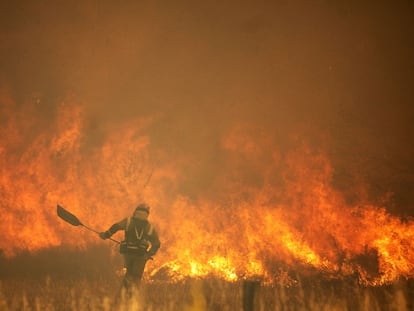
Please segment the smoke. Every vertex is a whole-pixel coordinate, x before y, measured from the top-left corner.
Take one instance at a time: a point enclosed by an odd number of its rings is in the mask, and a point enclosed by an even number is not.
[[[52,1],[1,3],[0,13],[0,208],[7,224],[1,248],[8,255],[68,244],[79,247],[96,243],[96,237],[87,232],[74,242],[75,229],[55,219],[55,202],[61,203],[94,228],[104,228],[128,213],[143,198],[156,207],[151,214],[159,225],[165,251],[159,255],[156,270],[171,269],[190,276],[194,268],[201,276],[212,271],[226,278],[250,274],[277,274],[280,262],[349,274],[358,270],[364,280],[376,273],[387,273],[381,282],[412,275],[410,243],[414,202],[413,88],[414,74],[413,4],[401,0],[393,3],[338,3],[295,1],[209,1],[204,3],[151,1],[78,1],[69,3]],[[179,227],[191,243],[184,245],[169,233]]]
[[[222,140],[239,129],[243,135],[266,139],[282,153],[292,148],[292,142],[299,137],[315,147],[325,149],[334,165],[333,183],[352,199],[356,174],[362,183],[368,185],[368,198],[375,199],[389,192],[394,193],[395,206],[388,206],[393,212],[405,216],[413,216],[413,139],[412,108],[414,67],[413,62],[413,5],[405,1],[344,4],[300,1],[288,2],[247,1],[194,3],[190,1],[167,3],[160,1],[125,1],[121,4],[108,1],[82,1],[69,3],[53,1],[2,3],[0,21],[0,81],[20,110],[25,111],[28,103],[36,103],[30,113],[40,119],[34,129],[44,128],[59,113],[57,106],[71,98],[81,103],[85,115],[83,151],[103,144],[103,139],[126,122],[134,122],[137,118],[150,120],[144,132],[151,139],[151,148],[183,161],[184,177],[176,190],[188,196],[213,195],[225,170],[233,170]],[[257,167],[248,158],[239,159],[238,170],[246,172],[243,181],[253,184],[260,182],[254,172]],[[275,150],[269,150],[262,160],[267,161]]]

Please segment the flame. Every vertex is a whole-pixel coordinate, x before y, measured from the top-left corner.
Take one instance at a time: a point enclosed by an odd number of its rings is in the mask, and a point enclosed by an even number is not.
[[[223,135],[220,147],[225,159],[218,175],[207,190],[194,198],[180,192],[180,185],[189,173],[185,161],[154,145],[146,130],[155,120],[151,118],[141,118],[108,127],[103,141],[89,144],[82,103],[73,98],[60,105],[51,122],[45,122],[36,111],[36,103],[17,106],[4,88],[0,93],[2,122],[0,126],[0,206],[3,219],[2,239],[0,245],[5,256],[12,256],[24,250],[31,251],[63,245],[86,247],[92,243],[100,243],[94,235],[80,233],[57,218],[55,214],[56,203],[61,203],[91,227],[103,230],[116,221],[130,214],[137,202],[146,201],[153,207],[151,217],[161,236],[162,246],[156,261],[149,263],[148,277],[156,278],[163,275],[172,281],[177,281],[188,277],[201,278],[213,275],[232,282],[242,278],[257,278],[269,282],[285,278],[287,269],[307,273],[323,273],[329,277],[339,278],[358,273],[361,283],[376,285],[392,282],[401,277],[410,278],[414,276],[414,222],[404,222],[387,212],[385,206],[378,206],[369,202],[362,196],[357,204],[348,204],[343,193],[332,186],[333,168],[323,151],[299,141],[288,150],[281,151],[275,139],[263,129],[251,124],[233,124]]]

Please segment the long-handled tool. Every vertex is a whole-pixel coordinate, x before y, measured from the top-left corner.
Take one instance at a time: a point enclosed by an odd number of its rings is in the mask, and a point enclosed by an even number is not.
[[[74,215],[59,205],[57,205],[57,215],[62,219],[70,224],[74,226],[81,226],[88,230],[89,230],[99,235],[100,232],[89,227],[81,223],[79,219]],[[118,244],[121,244],[119,243],[121,242],[114,239],[110,238],[108,239]]]

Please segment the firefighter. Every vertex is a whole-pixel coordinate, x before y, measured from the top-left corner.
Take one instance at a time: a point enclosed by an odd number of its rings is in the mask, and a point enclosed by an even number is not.
[[[144,203],[140,203],[136,208],[131,217],[125,218],[119,222],[114,224],[106,231],[99,234],[100,237],[105,240],[109,238],[115,233],[120,230],[124,230],[125,234],[125,240],[120,243],[120,252],[124,257],[126,272],[123,282],[123,286],[128,292],[134,287],[138,287],[141,281],[146,262],[154,256],[160,247],[160,241],[157,233],[153,226],[148,220],[150,209],[148,205]]]

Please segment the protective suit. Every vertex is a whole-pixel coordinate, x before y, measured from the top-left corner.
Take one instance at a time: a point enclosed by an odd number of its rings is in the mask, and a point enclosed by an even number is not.
[[[145,267],[147,260],[154,256],[160,247],[160,241],[157,233],[152,224],[147,220],[150,212],[148,205],[143,203],[138,205],[131,217],[124,218],[121,221],[114,224],[106,231],[99,234],[102,239],[107,239],[120,230],[124,230],[125,234],[125,239],[121,242],[120,251],[124,257],[126,272],[123,282],[123,286],[128,290],[135,286],[138,287],[140,283]]]

